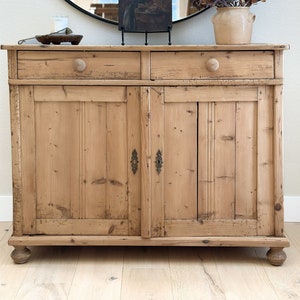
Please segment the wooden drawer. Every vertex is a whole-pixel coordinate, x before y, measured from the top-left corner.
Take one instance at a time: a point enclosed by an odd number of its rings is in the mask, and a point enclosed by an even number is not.
[[[102,52],[52,51],[18,51],[18,79],[80,79],[84,78],[89,79],[140,79],[140,56],[139,52]]]
[[[243,78],[274,78],[274,59],[272,51],[245,51],[221,52],[155,52],[151,54],[151,79],[183,79],[236,78],[242,79]]]

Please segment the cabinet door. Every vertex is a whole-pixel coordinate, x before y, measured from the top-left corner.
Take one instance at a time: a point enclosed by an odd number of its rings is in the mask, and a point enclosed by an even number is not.
[[[102,87],[92,86],[88,87],[72,86],[38,86],[20,88],[22,161],[23,232],[27,234],[84,234],[107,235],[140,235],[140,229],[140,170],[138,163],[140,150],[139,101],[139,89],[134,87]]]
[[[274,235],[274,188],[273,184],[274,172],[273,143],[274,139],[273,104],[273,87],[221,87],[202,87],[181,87],[149,88],[150,104],[151,168],[150,209],[149,222],[142,223],[143,227],[148,228],[151,236],[233,236]]]

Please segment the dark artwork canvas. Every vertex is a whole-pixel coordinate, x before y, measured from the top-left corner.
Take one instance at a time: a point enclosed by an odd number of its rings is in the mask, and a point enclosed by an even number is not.
[[[125,32],[165,32],[170,30],[172,26],[172,0],[119,0],[119,30],[123,30]]]

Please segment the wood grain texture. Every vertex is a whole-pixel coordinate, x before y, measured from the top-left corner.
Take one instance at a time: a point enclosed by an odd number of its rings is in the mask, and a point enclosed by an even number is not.
[[[41,103],[35,105],[36,139],[36,200],[37,218],[78,218],[80,214],[80,191],[79,187],[80,171],[80,147],[80,108],[79,103],[53,102]]]
[[[18,246],[25,246],[23,245],[36,246],[56,245],[65,246],[82,246],[86,245],[93,246],[162,246],[186,246],[209,247],[218,247],[222,246],[237,247],[289,247],[289,240],[285,237],[247,236],[209,236],[183,237],[145,238],[138,236],[109,236],[87,235],[46,235],[44,236],[28,236],[16,237],[14,236],[9,239],[9,245]],[[228,228],[232,228],[234,226],[227,221]],[[244,226],[245,232],[252,232]],[[187,229],[189,224],[188,223],[186,227]],[[239,223],[235,226],[238,227]]]
[[[166,105],[165,110],[165,186],[165,192],[164,196],[165,202],[165,219],[192,220],[197,219],[197,105],[194,103],[183,103],[175,104],[171,103]]]
[[[238,102],[236,106],[236,178],[235,187],[236,191],[235,212],[235,217],[239,219],[256,219],[257,215],[257,133],[257,102]]]
[[[123,299],[167,299],[172,299],[171,279],[168,258],[168,248],[163,248],[158,252],[155,248],[144,247],[146,248],[135,248],[130,252],[126,251],[124,254],[123,278],[121,291]]]
[[[49,51],[45,52],[41,51],[18,51],[18,77],[22,79],[37,78],[42,79],[67,78],[120,79],[140,79],[140,54],[137,52],[123,53],[125,52],[63,52]],[[86,64],[86,69],[79,73],[74,67],[74,61],[79,58],[83,60]]]
[[[33,85],[54,86],[58,86],[62,85],[67,86],[133,86],[170,86],[174,87],[179,86],[224,86],[222,85],[231,86],[245,86],[268,85],[266,86],[283,85],[283,78],[267,79],[255,79],[218,79],[217,81],[214,79],[186,79],[178,80],[174,79],[170,80],[155,80],[147,79],[143,80],[105,79],[101,80],[101,79],[56,79],[9,79],[9,85]]]
[[[207,103],[214,102],[223,102],[250,101],[257,101],[257,87],[245,87],[243,86],[238,88],[230,86],[196,86],[198,87],[190,86],[186,86],[182,87],[178,86],[176,87],[166,87],[165,98],[165,102],[182,102],[182,98],[186,102],[203,102]]]
[[[140,89],[136,87],[127,87],[127,130],[128,148],[128,152],[127,156],[130,161],[128,164],[128,209],[129,231],[129,235],[141,235],[141,139],[140,116],[141,111],[140,94]],[[135,149],[137,153],[137,168],[136,173],[133,172],[132,167],[132,154]]]
[[[164,228],[165,206],[164,201],[165,197],[164,193],[165,189],[165,171],[166,167],[165,142],[165,124],[164,122],[165,118],[164,95],[164,88],[150,88],[150,95],[151,101],[150,108],[151,130],[151,203],[151,237],[155,237],[164,236]],[[160,152],[162,156],[162,167],[158,172],[157,167],[157,154]]]
[[[273,144],[274,150],[274,194],[275,224],[275,235],[278,236],[282,235],[284,232],[284,203],[283,184],[283,158],[282,145],[283,141],[282,132],[282,125],[283,121],[282,110],[282,86],[275,86],[274,89],[274,146]]]
[[[11,78],[15,79],[18,78],[18,64],[17,51],[9,51],[7,55],[8,55],[9,66],[8,67],[8,77]]]
[[[106,102],[104,103],[113,102],[126,102],[126,88],[118,86],[119,87],[105,86],[101,87],[97,86],[93,86],[86,89],[81,88],[83,87],[77,86],[35,86],[34,89],[34,101],[49,102],[56,101],[58,100],[66,102]]]
[[[273,93],[271,88],[261,87],[259,90],[258,115],[258,124],[257,137],[258,141],[257,164],[258,171],[257,172],[257,190],[258,200],[260,205],[257,208],[257,218],[258,222],[257,235],[274,235],[274,169],[273,146],[274,141],[273,137],[274,131],[274,118],[273,114],[274,110],[273,103]]]
[[[21,134],[22,164],[21,168],[22,172],[22,192],[23,196],[22,200],[27,204],[23,206],[23,232],[27,234],[35,233],[36,211],[36,154],[35,143],[36,139],[34,102],[33,91],[33,87],[20,87],[20,98],[27,100],[21,102]]]
[[[151,128],[150,98],[150,87],[142,87],[141,90],[141,236],[144,238],[151,238],[151,203],[152,197],[151,193],[152,191],[151,187],[152,187],[151,167],[153,163],[153,159],[151,156],[151,146],[150,142]]]
[[[213,213],[215,219],[234,219],[235,186],[235,160],[236,154],[235,143],[236,139],[235,116],[235,112],[236,108],[234,103],[215,103],[215,136],[214,134],[215,141],[214,151],[215,167],[215,188],[214,209]]]
[[[118,220],[110,219],[76,219],[52,218],[50,219],[37,219],[36,234],[55,235],[61,235],[65,234],[76,235],[82,235],[87,234],[103,236],[110,235],[128,235],[128,219],[116,219]]]
[[[82,161],[80,184],[82,191],[81,197],[82,204],[81,215],[85,218],[105,218],[106,214],[106,205],[107,169],[106,161],[107,157],[107,134],[106,130],[107,118],[107,107],[106,103],[85,103],[84,106],[82,125],[83,129],[82,136],[82,142],[84,146],[81,151],[82,155],[81,159]]]
[[[66,45],[7,45],[1,45],[1,49],[10,50],[24,50],[31,51],[35,50],[42,51],[71,51],[118,51],[116,52],[122,51],[126,52],[137,51],[147,52],[152,51],[158,51],[158,52],[167,50],[180,51],[229,51],[229,45],[172,45],[171,47],[168,45],[150,45],[146,47],[142,45],[128,45],[124,46],[112,45],[101,45],[103,46],[95,45],[78,45],[74,46]],[[256,44],[252,44],[240,45],[230,45],[230,50],[234,51],[236,50],[247,51],[249,50],[260,51],[270,50],[279,51],[287,50],[291,47],[287,44],[272,44],[264,43]]]
[[[123,278],[124,254],[124,249],[116,248],[112,247],[108,248],[101,248],[89,247],[85,250],[80,252],[78,258],[78,264],[75,271],[71,286],[68,293],[68,298],[71,299],[85,298],[90,299],[107,299],[116,300],[120,299]],[[93,276],[94,280],[91,280],[91,273]]]
[[[21,151],[21,120],[19,88],[15,86],[10,88],[10,108],[11,130],[11,137],[12,167],[13,207],[13,234],[17,236],[21,236],[23,231],[23,227],[22,192],[22,171],[21,166],[22,162]]]
[[[214,187],[215,181],[215,162],[214,158],[215,148],[215,115],[214,111],[215,105],[214,103],[199,103],[198,106],[198,176],[198,219],[203,220],[214,219],[214,205],[215,191]]]
[[[107,218],[123,219],[128,217],[128,200],[127,195],[128,181],[127,177],[128,171],[127,172],[129,158],[127,156],[127,138],[126,117],[127,119],[126,105],[114,103],[110,104],[107,104],[107,122],[106,126],[107,134],[107,156],[106,160],[107,176],[107,185],[106,212]]]
[[[175,52],[170,51],[166,52],[153,52],[151,56],[151,78],[155,80],[160,79],[190,79],[225,78],[274,78],[274,55],[272,51],[256,52],[241,51],[237,52],[229,52],[225,54],[221,52]],[[214,58],[219,61],[220,67],[217,71],[212,72],[207,69],[206,64],[210,58]]]

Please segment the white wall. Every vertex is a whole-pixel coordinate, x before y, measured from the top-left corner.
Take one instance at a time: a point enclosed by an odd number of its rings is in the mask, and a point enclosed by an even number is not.
[[[291,50],[285,53],[284,127],[284,188],[288,206],[286,211],[296,212],[298,208],[299,214],[294,214],[300,218],[299,204],[300,200],[300,135],[299,131],[300,125],[300,90],[299,86],[300,76],[300,19],[298,15],[300,8],[300,1],[288,0],[269,0],[252,7],[252,12],[256,13],[256,18],[252,41],[256,43],[286,43],[291,45]],[[0,0],[0,44],[15,44],[20,39],[50,32],[52,27],[51,16],[64,15],[69,16],[69,26],[73,31],[85,35],[82,44],[105,45],[114,44],[119,45],[121,41],[121,36],[116,26],[98,21],[81,13],[62,0]],[[11,168],[9,116],[6,51],[0,51],[0,58],[0,220],[12,218],[6,214],[3,217],[4,211],[10,211],[11,197],[6,197],[11,195]],[[215,10],[212,9],[200,15],[184,22],[175,24],[172,31],[172,44],[214,44],[212,25],[210,19]],[[164,34],[150,34],[149,38],[151,44],[166,44],[168,37]],[[139,34],[125,34],[127,44],[143,44],[143,36]]]

